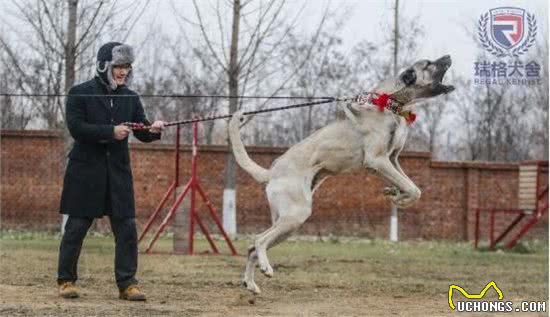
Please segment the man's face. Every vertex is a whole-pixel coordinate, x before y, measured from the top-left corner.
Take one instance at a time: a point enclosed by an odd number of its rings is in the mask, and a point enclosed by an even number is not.
[[[112,72],[113,78],[115,82],[118,86],[124,85],[126,83],[126,79],[129,72],[131,71],[132,67],[129,63],[124,65],[114,65],[112,69]]]

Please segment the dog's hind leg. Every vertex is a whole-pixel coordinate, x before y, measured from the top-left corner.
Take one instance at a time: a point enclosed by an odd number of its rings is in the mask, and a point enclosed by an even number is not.
[[[254,281],[255,269],[258,258],[256,248],[253,244],[248,249],[248,256],[245,269],[243,276],[242,285],[250,291],[255,294],[259,294],[261,293],[260,289]],[[272,226],[277,222],[279,215],[276,206],[270,203],[270,210],[271,214]],[[258,237],[262,235],[260,234]]]
[[[256,263],[258,260],[258,253],[255,246],[250,246],[248,250],[248,256],[243,278],[242,282],[242,286],[243,286],[252,293],[257,295],[261,293],[260,289],[255,282],[254,278],[254,274]],[[268,249],[285,240],[293,232],[289,232],[289,233],[285,235],[281,235],[269,246],[266,248]],[[267,264],[269,268],[261,271],[267,276],[272,277],[273,271],[271,267],[268,262]],[[271,274],[266,274],[270,269],[271,268]]]
[[[280,214],[278,219],[274,225],[263,233],[256,239],[255,244],[259,264],[261,272],[268,277],[273,277],[273,270],[269,262],[267,255],[267,250],[285,240],[303,224],[308,219],[311,214],[311,206],[292,206],[287,213]]]
[[[248,256],[245,269],[243,276],[242,285],[250,291],[255,294],[259,294],[261,293],[260,289],[255,282],[254,277],[255,273],[255,269],[258,258],[256,248],[253,244],[248,249]],[[270,210],[271,214],[272,226],[274,225],[278,218],[278,213],[276,208],[270,203]]]
[[[254,271],[257,260],[257,254],[256,250],[254,246],[250,246],[248,250],[248,256],[246,266],[242,283],[244,287],[250,291],[255,294],[260,294],[260,288],[256,284],[254,280]]]
[[[270,207],[273,223],[271,227],[256,237],[254,243],[254,247],[261,272],[268,277],[272,277],[273,271],[267,256],[267,250],[277,244],[285,240],[291,234],[295,231],[308,219],[311,214],[311,178],[301,175],[297,177],[280,178],[269,182],[266,188],[266,192]]]

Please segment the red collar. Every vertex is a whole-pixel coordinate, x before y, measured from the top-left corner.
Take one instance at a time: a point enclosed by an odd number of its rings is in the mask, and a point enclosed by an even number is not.
[[[369,92],[364,95],[357,95],[353,100],[361,104],[367,103],[376,106],[381,112],[387,109],[393,113],[400,116],[404,117],[408,124],[412,124],[416,119],[416,114],[411,111],[404,111],[401,103],[394,99],[390,95],[383,93],[379,93]]]

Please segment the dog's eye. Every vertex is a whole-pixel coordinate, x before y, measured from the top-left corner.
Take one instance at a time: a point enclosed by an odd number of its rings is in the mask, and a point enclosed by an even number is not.
[[[416,81],[416,74],[414,70],[412,69],[407,69],[401,76],[401,80],[408,86],[414,84]]]

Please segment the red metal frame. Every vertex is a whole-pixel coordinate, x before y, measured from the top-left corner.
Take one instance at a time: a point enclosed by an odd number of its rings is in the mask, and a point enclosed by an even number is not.
[[[531,227],[541,219],[545,211],[548,210],[548,186],[546,186],[541,193],[540,192],[537,198],[537,210],[533,214],[531,218],[524,226],[506,245],[507,248],[511,248],[515,246],[518,240],[526,234],[531,228]],[[546,197],[542,205],[539,203]]]
[[[214,254],[219,254],[218,249],[209,232],[196,211],[196,193],[198,193],[207,207],[212,219],[223,236],[233,256],[238,254],[231,240],[226,233],[223,227],[214,207],[207,197],[199,182],[199,178],[197,174],[198,153],[197,134],[198,129],[196,121],[193,126],[192,161],[191,179],[187,182],[182,193],[176,196],[174,203],[163,220],[145,252],[151,253],[153,246],[174,216],[179,206],[187,194],[191,192],[191,203],[189,215],[189,222],[190,226],[189,230],[188,247],[188,254],[192,255],[194,251],[194,244],[195,222],[199,227],[207,239]],[[174,181],[170,186],[155,210],[148,219],[143,231],[139,237],[138,242],[141,242],[151,227],[153,222],[159,215],[171,194],[174,193],[179,184],[179,162],[180,140],[180,127],[178,124],[176,133],[175,176]]]
[[[496,245],[502,241],[512,230],[517,225],[526,217],[528,220],[519,231],[505,246],[507,248],[511,248],[515,246],[518,240],[524,236],[531,228],[535,224],[539,221],[548,209],[548,185],[541,189],[541,182],[540,178],[545,166],[548,173],[547,166],[548,162],[537,162],[537,181],[536,185],[537,199],[536,207],[535,211],[531,214],[526,213],[525,210],[517,209],[485,209],[477,208],[476,212],[474,245],[477,249],[480,237],[480,216],[482,212],[490,213],[489,218],[489,249],[495,249]],[[503,214],[516,213],[517,215],[514,219],[503,231],[496,239],[494,238],[495,230],[495,214]]]

